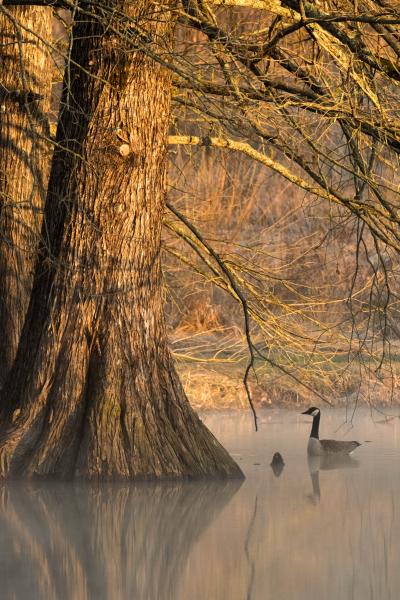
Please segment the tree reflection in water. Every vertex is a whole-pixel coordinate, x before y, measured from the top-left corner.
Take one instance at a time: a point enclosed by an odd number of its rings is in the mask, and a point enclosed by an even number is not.
[[[126,598],[139,599],[174,598],[188,556],[195,542],[238,490],[242,481],[228,481],[144,484],[139,485],[35,484],[12,483],[0,488],[0,594],[1,598],[60,599],[112,598],[116,600]]]

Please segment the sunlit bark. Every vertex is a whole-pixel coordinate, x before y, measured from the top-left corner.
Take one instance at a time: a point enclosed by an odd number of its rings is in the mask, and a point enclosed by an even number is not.
[[[160,254],[160,239],[165,197],[165,155],[170,106],[171,72],[130,46],[126,46],[117,21],[100,22],[94,16],[78,20],[72,31],[71,63],[65,78],[61,112],[46,204],[42,246],[29,311],[14,366],[4,387],[0,453],[2,477],[14,475],[101,478],[176,477],[214,475],[226,476],[241,475],[238,467],[202,423],[188,403],[168,350],[164,318]],[[158,52],[168,51],[173,31],[173,19],[166,7],[142,1],[129,8],[115,3],[115,9],[126,8],[130,17],[147,26],[139,35],[155,36]]]
[[[50,148],[48,142],[48,116],[51,86],[51,66],[50,53],[44,42],[51,38],[51,8],[13,8],[6,14],[0,12],[0,323],[0,388],[14,359],[26,311],[28,306],[40,233],[50,160]]]

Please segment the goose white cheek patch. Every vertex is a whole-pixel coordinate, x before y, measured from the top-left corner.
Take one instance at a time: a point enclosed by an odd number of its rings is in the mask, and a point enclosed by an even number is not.
[[[319,414],[319,410],[317,410],[319,409],[315,410],[312,412],[312,416],[314,417],[318,415]]]

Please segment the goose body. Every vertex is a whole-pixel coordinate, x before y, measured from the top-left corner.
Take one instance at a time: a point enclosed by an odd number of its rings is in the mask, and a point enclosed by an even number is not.
[[[347,455],[352,453],[361,444],[356,441],[320,440],[319,437],[320,409],[312,407],[302,413],[313,417],[312,427],[307,448],[308,454],[313,456],[334,455]]]

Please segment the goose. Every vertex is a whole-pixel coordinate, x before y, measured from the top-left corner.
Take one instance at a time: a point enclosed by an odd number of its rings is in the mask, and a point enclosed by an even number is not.
[[[313,422],[307,449],[309,455],[317,455],[338,454],[347,455],[352,453],[357,447],[361,445],[358,441],[319,440],[320,408],[312,407],[301,413],[314,417],[313,418]]]

